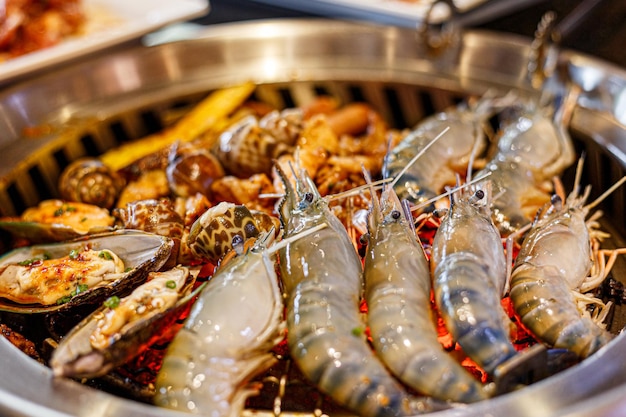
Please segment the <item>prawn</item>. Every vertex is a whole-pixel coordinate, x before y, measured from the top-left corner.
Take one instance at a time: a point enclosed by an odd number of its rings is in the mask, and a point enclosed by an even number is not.
[[[400,199],[406,199],[412,203],[419,205],[437,196],[445,186],[454,183],[456,174],[464,171],[468,165],[472,165],[473,157],[482,153],[487,144],[484,125],[488,118],[498,110],[511,104],[514,98],[511,94],[498,98],[488,94],[476,103],[470,104],[464,103],[456,107],[429,117],[423,120],[394,147],[385,156],[383,168],[383,178],[396,178],[395,191]],[[446,127],[450,129],[449,133],[434,144],[434,138]],[[423,157],[407,169],[410,160],[422,151]]]
[[[415,390],[442,400],[449,400],[457,402],[473,402],[485,399],[490,395],[489,390],[445,352],[438,340],[430,306],[431,285],[428,261],[421,245],[417,240],[411,221],[403,214],[400,201],[391,187],[384,187],[378,204],[372,188],[372,205],[369,217],[369,228],[368,247],[365,259],[365,297],[368,307],[368,322],[374,347],[380,358],[401,381]]]
[[[465,353],[489,374],[493,374],[497,367],[516,355],[516,351],[509,337],[509,321],[500,303],[504,291],[507,278],[506,258],[500,235],[492,220],[489,206],[490,202],[489,181],[478,183],[479,188],[473,192],[467,189],[457,191],[452,194],[450,207],[434,237],[431,252],[431,268],[435,301],[448,331],[461,347]]]
[[[563,170],[574,162],[575,151],[570,137],[560,120],[565,118],[564,113],[568,106],[566,102],[551,116],[549,106],[539,108],[536,102],[529,102],[522,105],[500,130],[496,152],[483,169],[476,174],[477,178],[489,174],[493,193],[492,214],[495,222],[503,235],[514,233],[530,223],[539,208],[549,202],[551,190],[549,184],[551,178],[560,174]]]
[[[427,410],[430,405],[409,395],[397,380],[390,374],[371,349],[365,337],[365,327],[360,314],[359,307],[363,286],[362,263],[341,221],[329,209],[327,203],[320,195],[313,182],[304,171],[296,179],[296,188],[287,180],[284,172],[277,166],[277,171],[283,180],[286,192],[278,207],[286,238],[324,223],[327,227],[305,238],[290,243],[279,251],[280,274],[286,294],[287,306],[287,341],[291,356],[306,378],[316,385],[320,391],[328,395],[338,404],[361,416],[371,417],[412,415]]]
[[[236,257],[219,269],[199,295],[183,326],[169,346],[156,380],[155,404],[171,409],[213,416],[240,416],[244,407],[246,398],[258,392],[255,387],[245,384],[252,376],[270,367],[276,361],[269,350],[284,337],[283,304],[275,268],[266,247],[273,238],[273,231],[257,240],[252,248]]]
[[[547,345],[568,350],[583,358],[588,357],[615,337],[602,327],[587,313],[582,314],[577,305],[582,292],[592,290],[594,285],[599,285],[607,273],[603,267],[599,268],[603,272],[601,280],[589,273],[594,270],[593,241],[598,231],[593,228],[593,219],[586,221],[589,210],[599,202],[600,198],[588,205],[584,205],[590,192],[590,187],[586,187],[582,195],[578,195],[578,178],[574,188],[565,201],[556,195],[552,200],[551,206],[542,217],[538,218],[524,239],[512,270],[510,296],[515,310],[524,325],[542,342]],[[590,299],[601,308],[606,306],[599,299]],[[610,191],[620,185],[626,178],[622,178]],[[596,284],[590,285],[590,280]]]

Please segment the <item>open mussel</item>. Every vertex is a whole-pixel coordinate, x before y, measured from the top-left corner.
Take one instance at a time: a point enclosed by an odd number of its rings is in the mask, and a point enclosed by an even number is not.
[[[173,245],[172,240],[166,237],[134,230],[121,230],[97,235],[86,236],[69,242],[37,245],[15,249],[0,258],[0,311],[25,314],[46,313],[65,313],[77,307],[94,309],[110,296],[117,295],[126,295],[145,280],[149,272],[159,270],[170,255]]]
[[[32,244],[67,241],[90,234],[95,234],[110,231],[114,228],[115,219],[107,209],[91,204],[54,199],[42,201],[39,205],[26,209],[20,217],[0,218],[0,227],[16,238],[23,239]]]
[[[194,276],[187,267],[178,266],[166,271],[150,273],[146,282],[137,288],[129,295],[123,298],[113,297],[106,300],[103,305],[73,328],[67,335],[62,338],[57,348],[53,352],[50,364],[56,376],[80,378],[93,378],[102,376],[132,359],[164,336],[189,302],[200,290],[192,291],[195,280]]]

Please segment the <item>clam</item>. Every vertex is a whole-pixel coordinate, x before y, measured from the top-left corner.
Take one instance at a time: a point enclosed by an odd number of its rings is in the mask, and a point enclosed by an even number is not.
[[[52,354],[50,365],[57,376],[80,378],[93,378],[103,376],[113,369],[122,365],[140,354],[154,343],[160,340],[189,303],[199,291],[200,287],[192,292],[195,279],[187,267],[177,266],[167,271],[150,273],[147,281],[124,298],[112,297],[106,300],[103,305],[73,328],[60,342]]]
[[[170,255],[173,245],[172,240],[166,237],[134,230],[121,230],[113,232],[87,236],[67,242],[37,245],[15,249],[0,258],[0,311],[25,314],[46,313],[66,313],[76,307],[87,308],[95,308],[112,295],[126,295],[134,288],[144,282],[149,272],[159,270]],[[47,294],[48,289],[53,295]]]

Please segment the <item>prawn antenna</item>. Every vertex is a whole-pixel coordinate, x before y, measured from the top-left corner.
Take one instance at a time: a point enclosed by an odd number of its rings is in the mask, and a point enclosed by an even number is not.
[[[595,200],[583,208],[588,211],[595,207],[599,204],[605,199],[613,192],[623,184],[626,182],[626,176],[624,176]]]
[[[473,172],[472,172],[475,159],[477,153],[481,145],[480,138],[481,134],[477,129],[474,133],[475,140],[471,151],[468,163],[467,173],[466,177],[467,181],[471,180]]]
[[[323,197],[327,201],[331,201],[346,198],[351,196],[360,194],[363,190],[370,189],[370,184],[374,190],[380,189],[383,185],[392,181],[392,177],[379,180],[375,181],[371,181],[371,184],[369,183],[364,184],[345,191]]]
[[[483,175],[468,182],[463,185],[460,185],[449,190],[439,195],[419,204],[412,207],[410,211],[416,211],[442,198],[449,196],[454,193],[470,186],[474,184],[482,181],[491,175],[491,172],[488,172]]]
[[[419,151],[407,164],[396,176],[391,185],[392,189],[397,182],[402,176],[409,168],[411,166],[438,140],[446,133],[450,130],[449,126],[445,128]]]
[[[371,196],[372,206],[372,211],[369,215],[377,219],[379,218],[381,211],[379,202],[377,197],[375,193],[375,190],[373,185],[371,176],[369,172],[362,163],[361,167],[364,177],[367,186],[369,186]],[[368,224],[368,228],[370,231],[375,229],[372,226],[377,223],[370,218],[370,222]]]
[[[584,161],[585,157],[585,153],[582,153],[578,161],[575,173],[575,178],[573,186],[573,191],[577,194],[580,186],[583,168]]]
[[[289,244],[299,239],[307,236],[311,234],[319,231],[327,227],[328,227],[327,223],[323,223],[304,231],[283,239],[279,242],[266,249],[266,254],[270,255],[285,247]]]

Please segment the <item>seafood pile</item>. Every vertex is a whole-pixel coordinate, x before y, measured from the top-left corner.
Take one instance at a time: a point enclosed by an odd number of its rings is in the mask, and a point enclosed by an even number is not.
[[[0,258],[0,323],[16,344],[40,351],[36,358],[52,368],[56,378],[71,378],[102,388],[104,382],[127,389],[127,397],[172,409],[203,415],[236,416],[248,407],[257,407],[267,385],[280,385],[273,371],[287,362],[328,408],[366,417],[415,415],[482,401],[526,385],[593,355],[615,336],[604,328],[614,302],[599,291],[621,251],[604,249],[596,202],[587,202],[591,191],[580,184],[581,158],[571,193],[565,197],[560,177],[577,158],[560,109],[548,108],[514,94],[484,94],[403,130],[392,128],[366,103],[342,104],[330,97],[319,97],[303,108],[274,109],[253,99],[254,85],[246,84],[216,91],[164,131],[95,157],[72,162],[60,176],[59,198],[44,201],[17,217],[0,219],[0,229],[10,235],[14,250]],[[266,405],[276,412],[301,411],[288,401]]]

